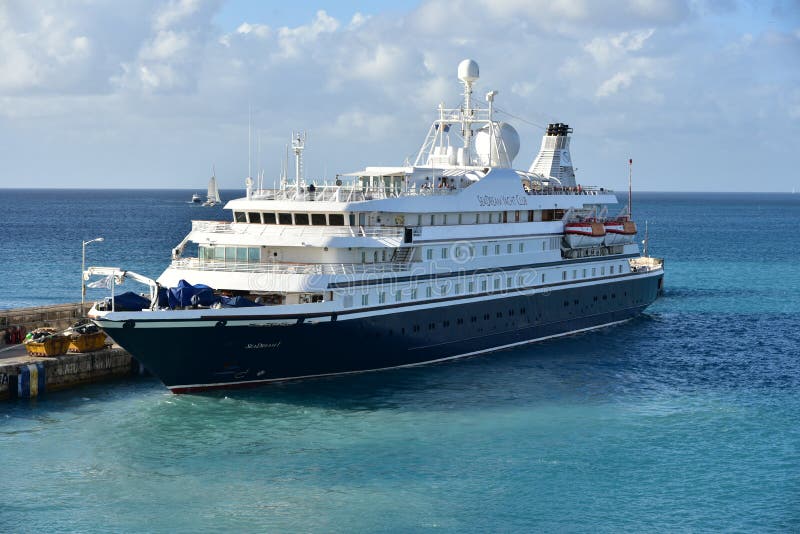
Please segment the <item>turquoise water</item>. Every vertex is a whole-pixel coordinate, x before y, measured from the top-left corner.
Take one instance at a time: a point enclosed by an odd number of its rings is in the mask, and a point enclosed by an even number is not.
[[[0,404],[0,461],[3,485],[0,528],[5,531],[222,531],[499,531],[797,531],[800,527],[800,311],[799,240],[793,229],[800,217],[800,197],[787,195],[641,194],[635,207],[639,220],[650,220],[651,252],[667,259],[666,295],[637,320],[606,330],[448,364],[200,396],[173,396],[153,379],[134,379]],[[122,234],[138,269],[154,275],[200,211],[181,205],[185,191],[161,202],[177,211],[159,222],[144,219],[151,209],[140,201],[163,193],[143,192],[106,231],[108,242]],[[3,302],[73,299],[67,290],[55,297],[27,288],[33,273],[5,257],[0,265],[15,272],[14,282],[0,278]],[[70,281],[74,258],[57,261]],[[41,230],[40,248],[55,247]],[[91,194],[82,200],[63,204],[102,202]],[[170,225],[166,236],[158,232],[158,224]],[[71,229],[91,235],[95,228]]]

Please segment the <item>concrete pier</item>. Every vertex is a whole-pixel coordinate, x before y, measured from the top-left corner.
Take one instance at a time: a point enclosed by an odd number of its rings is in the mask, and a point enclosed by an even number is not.
[[[140,373],[139,364],[122,348],[114,346],[87,353],[73,353],[52,357],[29,356],[22,344],[3,345],[4,335],[0,335],[0,400],[15,398],[29,398],[38,396],[45,392],[61,390],[81,385]],[[66,328],[85,316],[90,306],[86,305],[83,310],[79,303],[6,310],[0,310],[0,331],[24,329],[28,331],[47,326],[59,329]]]
[[[0,399],[36,397],[46,392],[66,389],[80,385],[131,375],[138,370],[138,365],[126,351],[119,347],[112,347],[87,353],[71,353],[54,357],[33,357],[26,354],[21,355],[14,350],[15,354],[0,359]]]

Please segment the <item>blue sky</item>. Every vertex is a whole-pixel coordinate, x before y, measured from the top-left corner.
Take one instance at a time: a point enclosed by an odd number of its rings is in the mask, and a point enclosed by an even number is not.
[[[25,2],[13,0],[0,3],[0,187],[203,187],[213,163],[222,188],[242,187],[247,173],[247,128],[249,108],[262,149],[252,157],[271,181],[279,172],[285,144],[292,129],[308,130],[307,175],[320,178],[373,165],[396,165],[417,151],[439,102],[458,106],[460,87],[455,75],[459,60],[470,57],[482,66],[476,94],[499,89],[496,106],[528,121],[509,120],[521,134],[522,148],[514,166],[527,169],[538,149],[542,131],[528,123],[566,122],[575,128],[572,153],[581,183],[625,188],[627,158],[635,160],[635,187],[640,190],[731,191],[800,189],[800,5],[797,1],[689,0],[434,0],[389,2],[275,2],[204,0],[141,1],[121,4],[101,0]]]

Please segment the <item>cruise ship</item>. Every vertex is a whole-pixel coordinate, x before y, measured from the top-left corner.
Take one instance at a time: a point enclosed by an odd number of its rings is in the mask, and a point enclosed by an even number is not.
[[[526,171],[513,168],[520,146],[519,135],[510,124],[495,119],[494,101],[498,91],[485,93],[486,104],[476,102],[472,92],[480,73],[476,62],[466,59],[457,66],[464,99],[456,109],[440,106],[414,161],[398,166],[377,166],[339,175],[329,182],[311,180],[303,174],[304,134],[293,135],[294,174],[284,173],[276,186],[268,190],[248,177],[246,197],[227,202],[230,221],[193,221],[190,233],[173,249],[171,263],[156,281],[118,268],[91,267],[83,277],[106,274],[116,284],[129,277],[150,285],[150,298],[131,305],[114,298],[94,304],[90,317],[176,394],[273,382],[406,367],[473,356],[618,324],[633,318],[658,298],[663,287],[663,261],[640,251],[629,203],[621,206],[614,191],[576,181],[570,153],[571,128],[563,123],[548,124],[539,151]]]

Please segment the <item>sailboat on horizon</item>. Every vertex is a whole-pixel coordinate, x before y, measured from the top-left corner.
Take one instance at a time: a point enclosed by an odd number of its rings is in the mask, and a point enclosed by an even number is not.
[[[222,202],[220,197],[215,175],[215,170],[212,165],[212,175],[209,181],[206,201],[201,205],[211,207],[209,206],[214,206]]]

